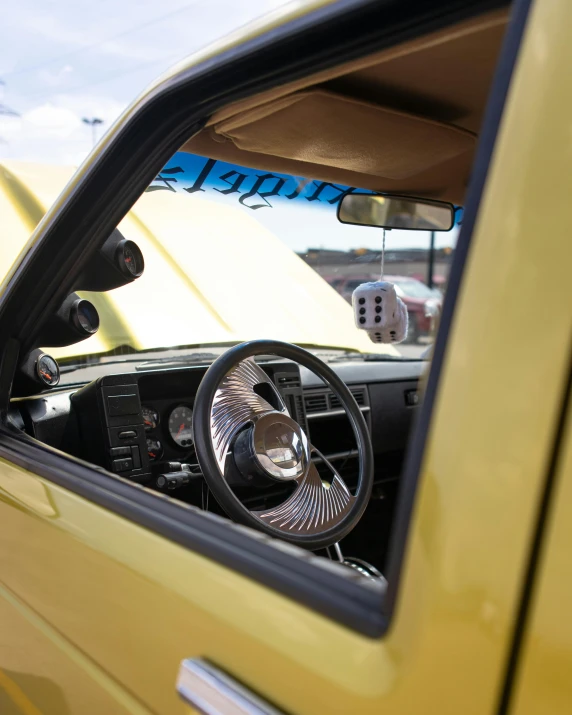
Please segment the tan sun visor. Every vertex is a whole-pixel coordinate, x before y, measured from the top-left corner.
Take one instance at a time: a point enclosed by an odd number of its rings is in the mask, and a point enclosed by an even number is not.
[[[229,139],[239,148],[248,151],[334,167],[390,179],[405,179],[472,149],[476,141],[476,135],[457,127],[322,90],[296,93],[241,113],[215,124],[211,130],[217,135]]]

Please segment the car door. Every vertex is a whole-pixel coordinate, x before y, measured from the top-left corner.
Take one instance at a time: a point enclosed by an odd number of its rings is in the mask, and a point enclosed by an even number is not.
[[[86,464],[23,437],[5,424],[0,433],[0,684],[5,712],[41,713],[189,712],[189,700],[207,712],[255,712],[270,708],[290,713],[484,713],[497,711],[504,691],[510,694],[509,667],[543,494],[549,477],[569,366],[569,311],[572,289],[566,274],[572,258],[567,190],[570,156],[568,127],[572,98],[567,79],[572,60],[566,29],[572,20],[572,9],[565,0],[549,3],[517,2],[492,93],[422,410],[409,451],[388,573],[388,590],[383,595],[344,579],[301,550],[275,543],[217,517],[191,510],[127,484],[114,483]],[[77,258],[79,233],[88,249],[88,233],[119,218],[118,181],[152,144],[156,163],[121,192],[122,202],[134,199],[161,165],[161,154],[173,149],[198,116],[182,121],[169,95],[177,82],[171,77],[164,99],[151,93],[107,141],[100,158],[83,168],[38,230],[30,253],[7,282],[0,306],[3,376],[14,358],[45,281],[45,265],[52,267],[51,281],[63,279]],[[260,76],[260,68],[313,37],[312,52],[331,46],[336,27],[363,34],[364,4],[342,3],[332,6],[315,3],[304,16],[296,15],[262,42],[248,37],[234,56],[230,45],[214,59],[205,54],[187,71],[199,97],[205,65],[211,94],[223,79]],[[169,145],[159,134],[163,112],[179,122]]]
[[[531,565],[526,593],[521,609],[518,643],[511,662],[514,679],[514,689],[510,712],[524,715],[549,712],[556,714],[569,712],[572,701],[572,688],[569,676],[572,659],[572,633],[567,615],[572,591],[572,575],[569,554],[571,540],[570,497],[572,486],[572,413],[569,392],[563,412],[553,464],[552,477],[546,488],[543,503],[543,527],[536,541],[536,558]]]

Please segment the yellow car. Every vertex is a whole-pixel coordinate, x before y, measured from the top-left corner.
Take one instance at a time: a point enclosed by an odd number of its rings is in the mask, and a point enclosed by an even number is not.
[[[338,713],[551,715],[572,712],[572,631],[567,610],[572,600],[572,419],[570,393],[572,222],[571,214],[572,4],[567,0],[443,0],[439,4],[407,0],[317,0],[294,4],[194,56],[157,81],[126,111],[78,171],[6,162],[0,170],[0,714],[38,715]],[[434,344],[408,345],[405,309],[386,275],[420,275],[447,288]],[[373,280],[356,288],[351,307],[333,286],[366,272]]]

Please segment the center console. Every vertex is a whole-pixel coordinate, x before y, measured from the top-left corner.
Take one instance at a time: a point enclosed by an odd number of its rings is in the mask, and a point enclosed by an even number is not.
[[[137,375],[124,374],[104,376],[88,384],[73,395],[71,399],[72,405],[78,419],[82,456],[89,461],[100,465],[124,477],[140,483],[147,483],[151,477],[151,470],[147,450],[146,440]]]

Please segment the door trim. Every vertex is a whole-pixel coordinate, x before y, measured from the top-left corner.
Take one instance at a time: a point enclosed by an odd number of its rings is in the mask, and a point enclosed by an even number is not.
[[[498,714],[502,715],[509,711],[510,700],[518,671],[519,663],[522,652],[522,644],[526,633],[527,621],[531,608],[531,604],[538,581],[536,577],[542,554],[542,550],[546,535],[546,529],[555,489],[555,481],[562,452],[562,447],[567,437],[566,432],[569,407],[572,400],[572,348],[570,354],[568,381],[565,387],[547,470],[545,483],[533,532],[533,537],[527,566],[523,581],[522,598],[514,625],[514,631],[507,661],[503,687],[499,701]]]
[[[187,703],[205,715],[283,715],[283,711],[279,711],[254,694],[248,689],[217,668],[200,659],[186,659],[181,662],[176,687],[181,698]]]

